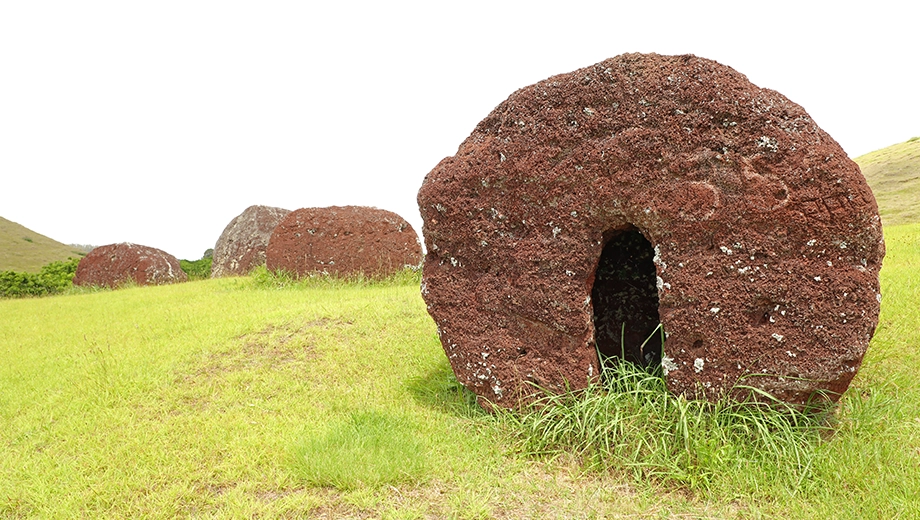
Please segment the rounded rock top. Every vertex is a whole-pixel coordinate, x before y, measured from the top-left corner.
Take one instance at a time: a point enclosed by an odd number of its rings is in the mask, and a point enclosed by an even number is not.
[[[275,228],[291,210],[267,206],[254,205],[247,208],[227,225],[215,244],[212,263],[212,277],[233,276],[245,276],[254,268],[266,264],[266,249],[271,235]]]
[[[132,280],[139,285],[160,285],[187,281],[187,275],[181,268],[179,261],[172,255],[156,248],[130,243],[117,243],[96,247],[80,260],[73,281],[74,285],[114,287]]]
[[[289,272],[302,277],[311,273],[339,276],[350,276],[385,277],[408,267],[417,269],[422,259],[421,245],[417,234],[407,221],[393,212],[372,207],[354,206],[303,208],[289,213],[278,225],[272,234],[266,251],[266,265],[269,270]]]

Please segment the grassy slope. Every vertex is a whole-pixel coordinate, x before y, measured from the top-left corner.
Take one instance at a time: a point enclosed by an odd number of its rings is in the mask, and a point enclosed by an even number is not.
[[[915,368],[920,362],[920,304],[920,225],[886,228],[889,251],[882,274],[884,300],[880,325],[861,370],[841,404],[839,431],[821,447],[809,478],[784,490],[751,491],[744,475],[724,475],[711,496],[700,497],[615,475],[583,475],[567,461],[534,462],[508,452],[508,444],[495,422],[469,403],[454,381],[416,286],[270,289],[255,287],[250,279],[235,278],[40,299],[0,301],[0,440],[0,516],[81,517],[289,516],[415,518],[669,517],[920,518],[920,385]],[[357,411],[400,422],[402,438],[418,447],[424,472],[391,486],[353,486],[344,490],[312,486],[295,461],[303,446]],[[346,461],[342,466],[353,467],[360,481],[363,469]]]
[[[492,509],[496,498],[515,507],[540,508],[541,504],[522,504],[521,498],[496,496],[504,486],[530,486],[531,479],[566,479],[504,456],[490,438],[488,424],[455,385],[416,286],[298,290],[255,290],[247,279],[221,279],[175,285],[31,300],[0,301],[0,416],[0,500],[0,516],[157,517],[212,515],[223,517],[274,516],[311,511],[336,517],[371,510],[403,517],[410,511],[433,512],[439,516],[478,516],[478,511]],[[404,420],[425,448],[426,472],[423,483],[340,492],[305,485],[291,460],[302,439],[336,418],[366,410]],[[549,482],[545,500],[571,501],[566,490]]]
[[[66,260],[71,257],[84,257],[85,253],[76,248],[60,243],[43,235],[37,233],[19,224],[0,217],[0,271],[9,270],[20,272],[38,273],[43,265],[55,261]]]
[[[920,222],[920,138],[914,138],[906,142],[898,144],[860,156],[855,159],[876,196],[884,225],[889,226],[908,223]]]

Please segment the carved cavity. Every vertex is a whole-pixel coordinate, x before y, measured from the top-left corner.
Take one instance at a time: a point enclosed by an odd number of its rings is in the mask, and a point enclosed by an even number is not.
[[[662,340],[659,330],[658,295],[656,284],[656,269],[653,261],[654,251],[651,244],[636,228],[631,228],[610,232],[597,265],[592,291],[593,313],[596,345],[602,360],[625,360],[644,367],[656,368],[661,364]]]

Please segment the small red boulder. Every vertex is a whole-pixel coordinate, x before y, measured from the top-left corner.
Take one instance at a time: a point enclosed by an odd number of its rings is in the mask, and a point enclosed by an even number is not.
[[[187,275],[181,268],[178,260],[173,256],[159,249],[130,243],[120,243],[96,247],[79,262],[73,281],[74,285],[83,286],[97,286],[114,287],[132,279],[139,285],[159,285],[187,281]]]

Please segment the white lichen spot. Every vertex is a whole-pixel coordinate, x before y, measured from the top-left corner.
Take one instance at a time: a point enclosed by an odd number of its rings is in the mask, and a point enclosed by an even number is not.
[[[505,162],[506,158],[506,156],[502,153],[500,153],[500,162]]]
[[[678,365],[674,362],[673,358],[668,357],[664,355],[661,361],[661,366],[663,370],[663,373],[666,377],[670,371],[671,372],[678,370]]]
[[[774,333],[770,336],[774,339],[779,342],[781,342],[784,338],[784,336],[777,333]]]
[[[569,214],[573,217],[577,217],[578,214],[577,211],[573,211]]]
[[[667,268],[667,264],[663,261],[661,259],[660,249],[659,245],[654,245],[654,252],[653,261],[663,272]]]
[[[695,373],[699,373],[703,370],[704,366],[704,360],[701,358],[695,358],[693,365]]]
[[[821,281],[821,277],[820,276],[816,276],[815,278],[814,276],[814,280],[817,282],[820,282]]]
[[[562,230],[560,227],[556,226],[552,229],[553,238],[556,238],[557,236]]]
[[[816,240],[814,239],[812,239],[807,242],[807,244],[810,248],[816,244]]]
[[[709,310],[714,314],[716,314],[722,310],[718,307],[713,307]]]
[[[725,246],[720,246],[720,250],[724,253],[728,255],[732,255],[733,254],[733,250]]]
[[[834,266],[833,265],[831,261],[827,261],[827,265],[830,267]]]
[[[881,303],[882,299],[882,295],[879,293],[877,293],[876,298],[879,303]]]
[[[573,271],[569,270],[565,270],[565,274],[570,277],[573,277],[576,273]]]
[[[761,136],[756,142],[758,147],[767,149],[768,151],[773,152],[778,151],[778,144],[776,139],[766,136]]]
[[[797,357],[797,354],[792,352],[788,350],[787,349],[786,353],[788,356],[793,358]]]

